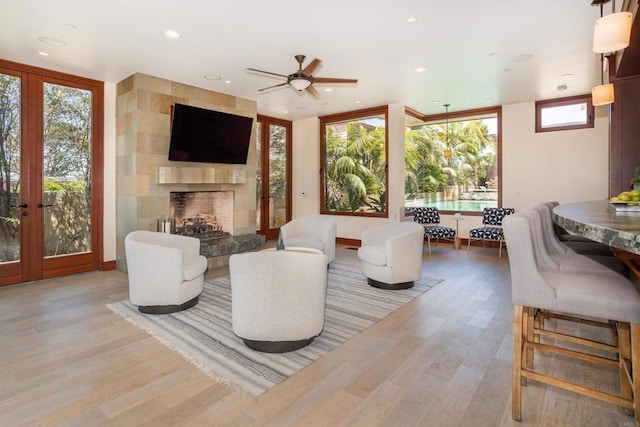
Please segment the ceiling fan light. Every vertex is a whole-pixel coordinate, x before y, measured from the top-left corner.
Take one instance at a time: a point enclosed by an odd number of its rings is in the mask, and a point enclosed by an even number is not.
[[[619,12],[607,15],[598,19],[595,24],[593,43],[593,51],[599,53],[614,52],[626,48],[630,42],[631,27],[633,21],[631,12]]]
[[[592,92],[592,105],[597,106],[612,104],[614,101],[614,88],[613,84],[609,83],[610,84],[604,84],[593,87]]]
[[[297,77],[292,79],[291,79],[289,83],[298,91],[302,91],[306,89],[311,83],[311,81],[303,77]]]

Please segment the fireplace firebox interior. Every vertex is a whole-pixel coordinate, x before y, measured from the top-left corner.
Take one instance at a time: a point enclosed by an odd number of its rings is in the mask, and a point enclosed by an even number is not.
[[[160,221],[164,228],[158,231],[172,232],[171,233],[196,237],[202,240],[216,239],[232,235],[228,230],[233,230],[233,191],[200,191],[196,192],[170,192],[170,214],[168,222]]]

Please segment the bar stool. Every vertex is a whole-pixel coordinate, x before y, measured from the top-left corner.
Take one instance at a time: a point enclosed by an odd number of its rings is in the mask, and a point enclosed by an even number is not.
[[[512,419],[521,420],[521,395],[523,382],[529,379],[618,405],[635,413],[636,422],[640,422],[640,367],[640,352],[640,294],[628,279],[618,274],[608,275],[558,271],[555,266],[544,259],[544,249],[540,247],[541,236],[535,236],[536,229],[530,225],[532,216],[528,216],[523,212],[505,217],[503,224],[504,233],[508,244],[514,314],[513,340]],[[619,368],[621,394],[615,394],[559,378],[534,368],[534,354],[538,351]],[[545,329],[544,316],[613,328],[614,335],[613,344],[606,343]],[[560,345],[563,341],[580,346],[579,350]],[[611,356],[605,357],[590,349],[609,352]]]
[[[558,271],[611,275],[612,274],[620,274],[628,278],[628,269],[626,264],[612,256],[594,255],[584,255],[575,253],[558,241],[549,225],[543,217],[545,209],[540,205],[528,210],[522,212],[528,218],[532,229],[532,235],[534,239],[540,239],[539,244],[535,247],[540,247],[541,253],[536,255],[542,259],[548,258],[547,262],[551,269]]]
[[[534,207],[541,213],[543,221],[543,226],[548,227],[549,229],[548,235],[554,239],[554,246],[560,249],[561,253],[576,253],[585,255],[614,256],[614,253],[609,246],[577,235],[568,234],[565,230],[560,227],[553,222],[552,213],[553,208],[559,204],[556,202],[547,202]]]

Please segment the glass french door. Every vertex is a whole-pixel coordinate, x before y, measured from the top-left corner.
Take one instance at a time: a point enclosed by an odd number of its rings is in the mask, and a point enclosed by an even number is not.
[[[102,83],[78,78],[68,79],[66,75],[12,63],[7,68],[0,64],[0,286],[96,269],[101,265],[101,239],[97,228],[101,222],[101,189],[99,185],[102,168],[97,171],[94,165],[101,164],[102,98]]]
[[[258,233],[265,235],[268,240],[278,239],[279,228],[291,218],[291,187],[290,183],[291,167],[291,122],[264,116],[258,116],[257,143],[258,164],[257,177],[257,217]]]

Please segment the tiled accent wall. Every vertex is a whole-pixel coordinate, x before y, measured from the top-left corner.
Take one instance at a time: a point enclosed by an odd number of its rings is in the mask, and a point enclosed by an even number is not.
[[[143,229],[156,231],[156,218],[169,215],[169,194],[173,191],[233,191],[234,198],[233,229],[228,231],[234,235],[256,233],[256,168],[257,162],[255,138],[251,141],[247,165],[204,164],[168,161],[170,130],[170,108],[175,102],[254,118],[254,134],[257,111],[256,102],[143,74],[137,73],[117,83],[116,118],[117,143],[116,154],[116,226],[117,242],[116,253],[118,269],[125,270],[124,238],[131,231]],[[180,179],[166,179],[174,176]],[[196,173],[201,168],[203,173]],[[189,172],[185,179],[185,171]]]

